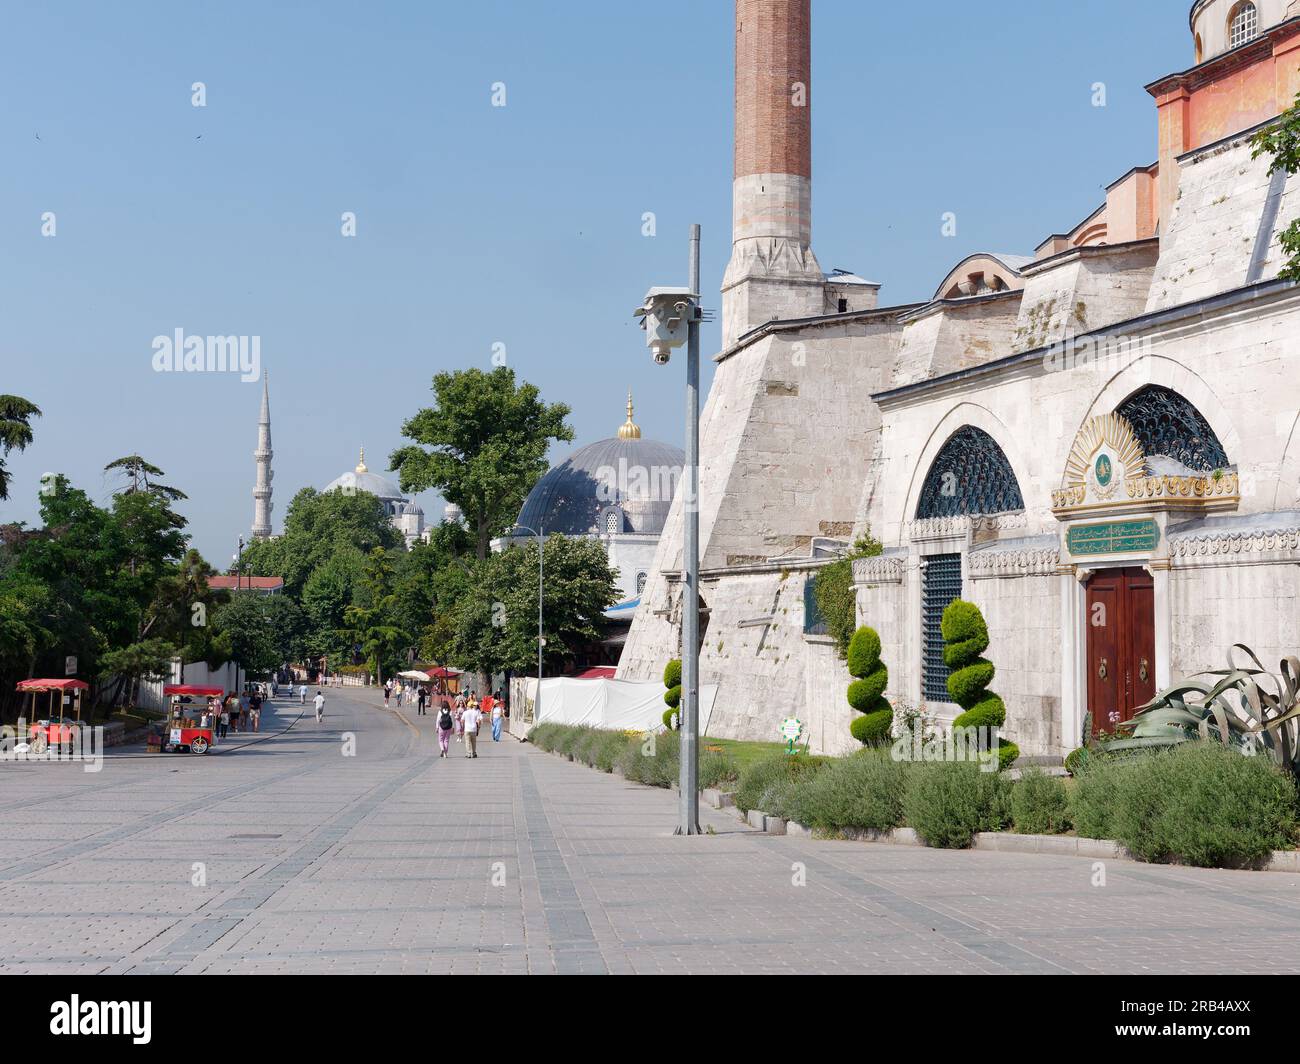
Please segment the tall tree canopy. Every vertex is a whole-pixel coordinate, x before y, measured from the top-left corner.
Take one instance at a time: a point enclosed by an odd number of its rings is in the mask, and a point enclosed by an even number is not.
[[[252,575],[284,577],[286,594],[299,599],[317,571],[328,565],[354,579],[361,573],[366,556],[375,548],[394,549],[402,546],[402,536],[392,525],[382,502],[369,492],[346,494],[342,491],[320,492],[312,488],[304,488],[295,495],[289,506],[283,534],[277,538],[255,541],[246,548],[243,557],[243,571]]]
[[[0,500],[8,498],[10,479],[4,459],[13,450],[23,451],[32,441],[34,435],[29,421],[34,417],[41,416],[41,411],[36,405],[21,397],[10,395],[0,395]]]
[[[457,665],[489,674],[506,670],[528,672],[536,666],[538,625],[538,551],[536,542],[498,552],[476,566],[473,577],[459,599],[452,655]],[[556,669],[576,657],[583,646],[601,639],[605,628],[604,611],[617,600],[616,578],[601,542],[556,535],[545,539],[543,606],[544,655],[549,668]]]
[[[547,451],[551,441],[572,441],[574,433],[565,420],[571,409],[563,403],[545,405],[536,386],[516,382],[514,371],[500,366],[489,373],[476,369],[439,373],[432,379],[436,406],[421,410],[403,425],[403,435],[418,444],[397,449],[390,456],[390,468],[399,472],[402,491],[417,492],[436,487],[449,502],[460,507],[474,533],[477,558],[486,559],[491,538],[511,527],[526,496],[547,469]]]

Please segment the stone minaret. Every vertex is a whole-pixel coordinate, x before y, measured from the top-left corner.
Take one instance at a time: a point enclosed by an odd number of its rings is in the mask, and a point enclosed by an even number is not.
[[[258,446],[254,454],[257,470],[256,483],[254,491],[255,507],[254,519],[251,534],[254,539],[267,539],[271,537],[272,487],[273,472],[270,464],[273,458],[269,402],[269,382],[264,372],[264,385],[259,424]]]
[[[735,107],[735,153],[733,199],[733,252],[723,283],[723,347],[726,351],[742,334],[768,321],[817,315],[823,312],[824,275],[811,249],[811,89],[810,0],[736,0]]]

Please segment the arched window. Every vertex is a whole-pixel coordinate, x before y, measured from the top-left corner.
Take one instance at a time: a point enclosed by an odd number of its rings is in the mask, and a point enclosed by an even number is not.
[[[1203,61],[1204,53],[1203,41],[1199,33],[1195,35],[1195,61],[1198,65]]]
[[[1258,33],[1258,13],[1255,4],[1250,2],[1240,4],[1233,9],[1229,22],[1229,48],[1235,48],[1247,43],[1255,38]]]
[[[647,581],[647,572],[641,572],[637,574],[636,581],[636,593],[639,598],[643,594]]]
[[[616,534],[622,531],[621,513],[616,509],[612,509],[606,513],[605,524],[605,530],[607,534]]]
[[[917,519],[1000,513],[1023,510],[1024,502],[1017,480],[1003,451],[988,434],[972,426],[963,426],[947,441],[934,460],[922,489],[916,515]]]
[[[1167,388],[1152,385],[1139,390],[1117,408],[1116,413],[1125,418],[1133,428],[1148,458],[1159,456],[1167,457],[1196,472],[1210,472],[1228,467],[1230,463],[1224,448],[1206,419],[1194,405],[1181,395]]]

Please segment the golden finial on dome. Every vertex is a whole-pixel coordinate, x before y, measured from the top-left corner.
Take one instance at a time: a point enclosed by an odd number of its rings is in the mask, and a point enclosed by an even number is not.
[[[633,399],[631,390],[629,387],[627,403],[627,420],[620,428],[618,432],[618,438],[626,440],[641,438],[641,429],[633,422]]]
[[[368,469],[365,464],[364,455],[364,445],[360,451],[360,461],[354,470],[358,474],[368,473]]]

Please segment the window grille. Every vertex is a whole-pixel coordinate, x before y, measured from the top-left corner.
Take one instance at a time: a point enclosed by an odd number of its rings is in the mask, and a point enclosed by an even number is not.
[[[950,603],[962,595],[961,558],[960,554],[935,555],[925,559],[922,580],[922,621],[923,667],[922,686],[924,699],[928,702],[951,702],[947,686],[949,670],[944,662],[944,642],[941,627],[943,613]]]

